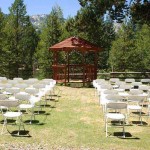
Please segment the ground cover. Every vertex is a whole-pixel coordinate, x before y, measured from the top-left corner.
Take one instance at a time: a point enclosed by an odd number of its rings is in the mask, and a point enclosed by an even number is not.
[[[62,150],[121,150],[149,150],[149,139],[150,127],[146,123],[142,126],[135,125],[126,126],[127,137],[124,139],[116,137],[111,138],[111,137],[105,138],[104,125],[102,109],[99,105],[98,99],[94,94],[94,88],[76,88],[70,87],[60,86],[58,88],[63,92],[58,100],[53,100],[48,103],[47,107],[43,108],[40,115],[36,115],[35,120],[31,126],[25,122],[25,127],[28,132],[29,130],[29,135],[19,136],[4,135],[0,135],[0,148],[1,150],[5,149],[10,150],[16,149],[33,150],[40,149],[47,150],[55,149]],[[117,132],[123,130],[116,128],[111,128],[109,132]],[[16,126],[8,126],[8,130],[12,131],[16,129]],[[25,121],[29,117],[24,115],[23,120]],[[0,131],[2,127],[2,121],[0,122]],[[146,117],[143,121],[147,122]],[[1,116],[0,120],[4,119]]]

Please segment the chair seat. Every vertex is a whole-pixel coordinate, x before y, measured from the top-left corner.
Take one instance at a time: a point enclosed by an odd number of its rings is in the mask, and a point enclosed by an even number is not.
[[[117,88],[119,89],[114,89],[117,90],[119,92],[124,92],[125,90],[126,89],[121,89]]]
[[[9,107],[4,106],[0,106],[0,109],[7,109]]]
[[[6,112],[4,115],[3,113],[4,117],[8,117],[13,118],[18,117],[22,115],[22,112]]]
[[[127,109],[137,110],[141,110],[143,108],[141,106],[135,105],[128,105]]]
[[[19,108],[24,109],[29,109],[35,107],[33,105],[29,104],[21,104],[20,103]]]
[[[111,119],[114,120],[118,120],[125,119],[125,116],[122,114],[117,113],[119,114],[116,113],[109,113],[105,115],[107,116],[106,117]]]
[[[12,95],[12,93],[4,91],[3,94],[10,95]]]

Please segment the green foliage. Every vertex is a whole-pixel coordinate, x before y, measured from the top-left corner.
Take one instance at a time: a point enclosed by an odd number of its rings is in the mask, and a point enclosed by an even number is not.
[[[0,10],[0,55],[1,53],[0,58],[0,63],[1,61],[0,65],[0,69],[1,67],[0,72],[0,76],[4,76],[5,74],[5,68],[4,70],[3,65],[5,64],[4,51],[4,47],[3,49],[4,43],[4,36],[5,38],[4,28],[5,24],[4,26],[4,18],[5,20],[4,15],[1,11],[1,8]]]
[[[17,77],[19,76],[25,78],[32,76],[32,68],[33,66],[32,62],[33,56],[38,39],[35,30],[30,22],[29,18],[30,17],[26,15],[26,8],[23,2],[23,0],[15,0],[15,1],[9,9],[10,10],[10,14],[6,17],[5,24],[4,33],[5,31],[4,46],[4,54],[5,62],[6,62],[4,66],[3,66],[5,70],[5,75],[9,78]]]
[[[109,50],[111,46],[111,43],[114,38],[115,32],[114,34],[113,23],[111,19],[104,20],[103,18],[96,15],[95,16],[95,12],[87,8],[83,8],[79,11],[78,12],[76,18],[76,27],[78,30],[79,36],[80,36],[88,40],[92,43],[96,44],[99,47],[103,47],[103,49],[101,53],[100,53],[98,58],[99,62],[98,63],[98,67],[102,69],[108,67],[107,62],[107,60],[109,56]]]
[[[114,42],[113,41],[112,47],[110,52],[110,56],[109,61],[111,65],[112,71],[140,71],[144,72],[145,71],[149,71],[150,65],[149,67],[150,61],[150,35],[150,30],[149,26],[145,25],[143,25],[142,29],[139,29],[135,32],[131,26],[130,25],[128,26],[123,26],[123,28],[119,31],[118,36]]]
[[[56,6],[52,8],[52,10],[47,19],[45,26],[44,25],[40,36],[40,40],[38,44],[37,50],[35,55],[35,59],[38,61],[39,69],[39,77],[41,78],[48,77],[52,77],[52,60],[53,62],[52,52],[47,50],[49,49],[49,47],[59,42],[61,38],[62,32],[62,25],[64,21],[63,16],[63,14],[61,8],[58,6]]]
[[[150,26],[149,26],[145,24],[144,24],[140,30],[138,31],[137,32],[135,36],[135,45],[134,54],[136,58],[137,62],[137,63],[134,64],[134,66],[137,72],[138,71],[150,71]]]
[[[63,28],[63,33],[61,37],[62,41],[63,40],[72,36],[77,36],[78,34],[76,26],[76,21],[74,17],[68,17],[65,21],[63,25],[63,26],[62,30]]]
[[[134,0],[130,8],[130,13],[132,17],[132,19],[134,23],[143,24],[149,24],[150,26],[150,1],[148,0],[140,0],[136,1]]]
[[[122,0],[118,1],[114,0],[92,0],[94,1],[88,0],[79,0],[79,4],[80,3],[82,7],[86,8],[91,11],[91,12],[95,14],[94,16],[99,17],[99,18],[103,16],[106,12],[110,12],[109,13],[111,17],[111,19],[115,20],[119,23],[123,22],[124,17],[125,18],[128,11],[128,7],[126,3],[126,0]]]

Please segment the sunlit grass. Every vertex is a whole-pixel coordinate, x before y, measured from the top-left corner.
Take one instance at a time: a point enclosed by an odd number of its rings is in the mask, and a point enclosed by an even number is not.
[[[13,149],[13,147],[17,149],[50,149],[91,149],[95,150],[99,149],[118,150],[138,150],[136,149],[142,150],[149,149],[149,139],[150,127],[147,125],[139,126],[134,124],[126,127],[125,129],[127,133],[131,135],[124,139],[116,137],[110,137],[106,138],[104,130],[104,123],[102,109],[99,105],[98,98],[94,96],[94,88],[73,88],[69,87],[59,86],[62,91],[61,96],[58,101],[52,101],[48,102],[49,107],[43,107],[41,114],[35,116],[35,120],[32,125],[25,123],[25,127],[28,132],[29,130],[29,135],[21,136],[17,137],[9,134],[7,135],[1,135],[0,142],[0,149]],[[109,128],[110,133],[116,132],[120,132],[123,130],[119,128]],[[8,125],[8,128],[10,131],[17,130],[17,126]],[[30,116],[24,115],[23,120],[25,121],[30,119]],[[2,123],[0,124],[0,131],[2,127]],[[147,122],[146,117],[143,121]],[[2,116],[0,120],[3,120]]]

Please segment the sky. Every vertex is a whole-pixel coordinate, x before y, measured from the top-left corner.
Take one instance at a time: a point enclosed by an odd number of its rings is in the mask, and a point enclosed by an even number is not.
[[[26,5],[27,14],[30,15],[45,14],[49,14],[51,11],[52,7],[56,6],[57,5],[61,7],[59,8],[61,8],[63,12],[64,18],[67,18],[69,16],[74,16],[78,13],[77,12],[80,8],[80,6],[78,0],[24,0],[24,4]],[[11,7],[12,3],[14,3],[15,0],[0,0],[0,7],[3,13],[7,14],[9,13],[9,9],[7,8]]]

